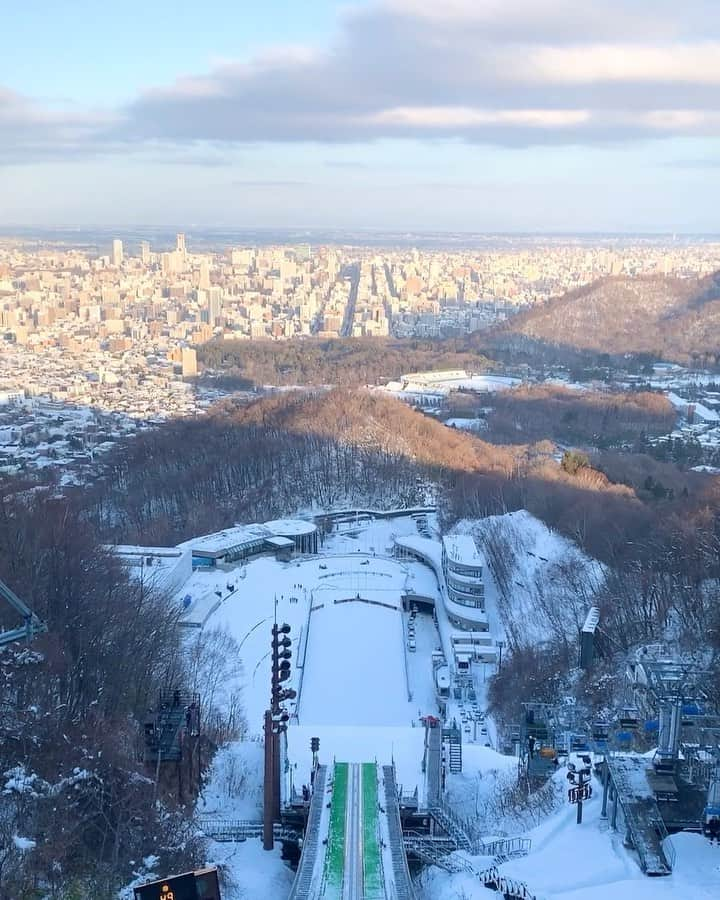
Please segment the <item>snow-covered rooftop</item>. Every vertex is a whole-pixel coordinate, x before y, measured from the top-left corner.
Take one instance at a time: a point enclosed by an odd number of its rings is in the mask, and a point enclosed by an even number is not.
[[[446,535],[443,539],[443,544],[448,558],[455,562],[470,566],[482,566],[484,562],[484,558],[477,548],[474,540],[471,535],[461,534],[459,535]]]
[[[211,556],[222,556],[232,549],[252,544],[272,536],[270,529],[258,524],[239,525],[207,535],[191,539],[177,546],[182,547],[189,547],[193,553]]]
[[[264,523],[264,527],[274,534],[284,536],[310,534],[317,530],[316,525],[310,521],[299,519],[280,519],[268,521]]]

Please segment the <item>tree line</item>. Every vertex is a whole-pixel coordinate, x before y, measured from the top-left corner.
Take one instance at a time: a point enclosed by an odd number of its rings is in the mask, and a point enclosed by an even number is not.
[[[131,878],[143,858],[154,854],[165,871],[204,862],[205,849],[189,814],[155,784],[154,775],[141,763],[143,721],[162,691],[179,684],[209,694],[208,685],[227,676],[227,660],[234,657],[226,635],[204,634],[204,665],[181,651],[178,611],[166,598],[133,579],[101,542],[97,521],[81,496],[59,497],[51,490],[18,491],[19,484],[6,480],[0,484],[0,571],[3,579],[46,622],[48,630],[29,645],[19,642],[0,650],[0,898],[4,900],[110,898]],[[235,733],[242,728],[241,716],[229,723],[208,696],[206,732],[209,740],[221,740],[229,725]],[[2,604],[0,625],[11,628],[19,624]],[[207,671],[207,659],[213,659],[213,671]]]
[[[332,339],[307,338],[288,341],[251,340],[213,340],[198,349],[198,360],[208,375],[212,373],[211,384],[219,377],[223,385],[234,384],[239,389],[267,385],[330,385],[357,386],[382,383],[397,378],[403,373],[431,369],[468,369],[481,372],[494,364],[467,340],[428,340],[388,338]]]

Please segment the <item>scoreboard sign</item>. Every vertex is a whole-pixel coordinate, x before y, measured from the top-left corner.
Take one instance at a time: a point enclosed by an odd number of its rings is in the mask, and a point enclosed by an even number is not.
[[[592,787],[589,782],[579,786],[568,789],[568,799],[571,804],[573,804],[587,800],[589,800],[592,795]]]
[[[135,900],[221,900],[216,868],[187,873],[156,881],[134,889]]]

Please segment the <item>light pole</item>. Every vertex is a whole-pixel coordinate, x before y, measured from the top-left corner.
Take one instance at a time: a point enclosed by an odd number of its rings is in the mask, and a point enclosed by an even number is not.
[[[291,670],[291,653],[290,625],[286,624],[278,625],[276,621],[272,626],[271,653],[271,699],[270,708],[265,712],[264,725],[264,762],[263,835],[263,847],[267,850],[273,850],[273,823],[280,820],[280,737],[287,730],[288,714],[281,705],[284,700],[294,699],[297,695],[293,689],[282,688],[282,683],[290,678]]]

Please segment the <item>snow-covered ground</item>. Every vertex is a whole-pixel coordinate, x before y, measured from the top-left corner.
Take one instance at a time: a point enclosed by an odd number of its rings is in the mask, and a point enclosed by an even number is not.
[[[559,807],[524,835],[532,839],[532,849],[527,857],[510,861],[499,867],[502,874],[525,883],[540,900],[694,900],[709,900],[720,896],[720,847],[712,845],[700,835],[685,833],[671,837],[676,854],[675,870],[669,877],[649,878],[642,874],[634,854],[623,846],[623,833],[610,831],[608,820],[600,817],[602,788],[595,780],[593,798],[584,804],[582,825],[576,825],[576,808],[564,800],[564,772],[560,771],[554,778],[558,791]],[[462,776],[455,776],[450,785],[450,797],[460,814],[470,815],[473,803],[481,816],[483,807],[513,773],[514,760],[484,748],[476,748]],[[423,873],[418,893],[419,900],[456,900],[460,897],[470,900],[485,900],[498,895],[489,893],[471,874],[452,875],[435,868]],[[477,870],[485,868],[487,860],[472,860]],[[474,783],[472,776],[476,764]]]
[[[217,751],[207,776],[207,781],[196,810],[205,818],[218,818],[236,820],[258,820],[262,814],[263,790],[262,784],[264,755],[262,742],[255,740],[245,740],[231,743]]]
[[[390,559],[394,534],[419,535],[415,521],[402,518],[352,525],[326,538],[319,556],[284,563],[264,557],[226,571],[194,572],[189,590],[213,598],[205,628],[225,627],[241,645],[243,699],[251,736],[259,736],[269,691],[269,631],[274,615],[292,625],[294,670],[290,684],[301,692],[287,736],[289,767],[286,778],[297,790],[310,779],[310,737],[319,737],[321,761],[395,763],[403,794],[423,789],[422,761],[424,734],[418,718],[436,710],[430,656],[441,640],[431,615],[420,613],[415,617],[416,652],[407,650],[408,615],[400,609],[403,591],[437,597],[441,588],[435,573],[424,564]],[[651,900],[701,900],[720,896],[720,851],[695,834],[673,837],[677,860],[673,876],[651,880],[642,875],[634,856],[600,816],[600,786],[586,806],[583,826],[575,825],[575,808],[566,803],[562,770],[540,805],[514,809],[510,796],[516,780],[517,760],[495,752],[491,720],[487,720],[488,734],[463,735],[463,774],[447,776],[447,800],[461,816],[473,819],[485,837],[526,834],[534,841],[530,856],[503,864],[503,874],[524,881],[540,900]],[[530,588],[551,575],[568,591],[576,579],[601,580],[602,568],[524,511],[479,522],[460,522],[458,532],[475,534],[481,547],[490,534],[508,549],[501,590],[486,577],[486,600],[491,630],[525,633],[528,640],[542,640],[547,634],[543,596]],[[262,795],[261,742],[250,740],[223,748],[216,757],[198,811],[209,818],[259,818]],[[224,864],[234,883],[222,894],[229,899],[288,896],[294,875],[277,851],[265,854],[258,840],[237,844],[211,844],[210,862]],[[493,896],[470,875],[452,875],[432,868],[423,872],[417,887],[419,900],[483,900]],[[476,667],[474,680],[479,710],[485,709],[483,672]],[[474,860],[477,868],[486,868],[489,860]],[[451,711],[461,714],[461,706],[451,703]]]
[[[179,598],[189,594],[195,599],[189,616],[199,607],[204,627],[226,629],[239,644],[244,669],[240,686],[250,735],[260,735],[263,715],[268,703],[270,675],[270,630],[274,617],[291,625],[293,644],[293,675],[288,685],[300,691],[296,710],[300,724],[343,725],[411,726],[419,707],[424,715],[435,710],[430,653],[438,643],[431,620],[418,625],[417,640],[422,642],[422,652],[407,653],[401,598],[408,591],[436,597],[438,584],[433,573],[421,563],[389,559],[395,533],[418,533],[412,518],[397,518],[348,527],[327,537],[318,557],[298,559],[286,564],[265,556],[236,566],[196,571],[178,593]],[[188,629],[188,641],[193,641],[194,630]],[[298,657],[306,640],[304,659]]]
[[[247,840],[240,843],[222,843],[210,842],[208,861],[208,865],[221,866],[226,874],[229,882],[222,890],[223,900],[279,900],[284,900],[289,896],[294,879],[294,873],[287,863],[282,860],[280,843],[271,851],[264,851],[260,840]]]

